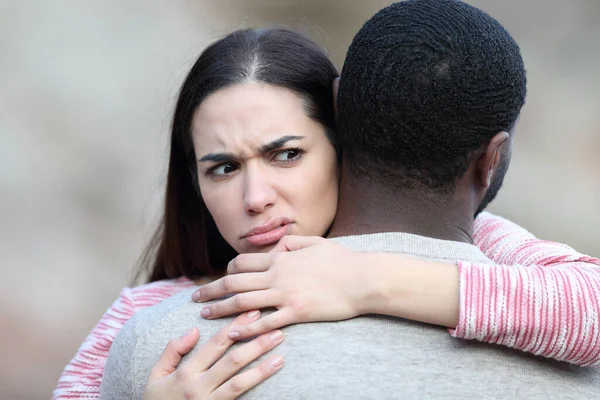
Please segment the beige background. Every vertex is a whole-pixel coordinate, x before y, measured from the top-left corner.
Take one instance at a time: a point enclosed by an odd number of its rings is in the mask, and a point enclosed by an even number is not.
[[[326,47],[340,67],[350,39],[364,21],[388,1],[211,1],[141,1],[6,1],[0,1],[0,249],[2,273],[0,284],[0,399],[48,399],[60,373],[91,328],[131,278],[131,270],[156,220],[164,182],[169,119],[179,84],[196,56],[207,44],[234,29],[251,26],[291,26],[305,30]],[[516,221],[542,237],[567,243],[584,252],[600,256],[600,188],[598,151],[600,146],[600,2],[593,0],[474,0],[469,3],[484,8],[503,23],[521,44],[529,75],[529,97],[522,115],[512,166],[503,191],[491,209]]]

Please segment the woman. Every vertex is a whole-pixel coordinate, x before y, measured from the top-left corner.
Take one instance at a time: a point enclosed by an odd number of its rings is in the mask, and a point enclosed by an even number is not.
[[[229,261],[240,252],[270,250],[282,235],[321,236],[325,234],[335,214],[337,201],[337,164],[340,152],[335,143],[332,85],[339,74],[318,46],[297,34],[282,30],[236,32],[213,44],[202,53],[183,84],[174,114],[164,221],[142,261],[151,268],[148,285],[122,291],[121,296],[90,335],[63,375],[54,398],[96,397],[108,351],[119,329],[138,309],[155,304],[174,294],[224,274]],[[521,309],[536,305],[544,310],[560,306],[564,316],[576,309],[594,315],[597,303],[587,311],[580,307],[592,298],[598,283],[598,260],[578,254],[566,246],[539,241],[522,229],[503,219],[484,213],[475,222],[475,242],[492,261],[510,265],[459,265],[444,270],[456,272],[452,284],[469,293],[477,290],[470,286],[490,278],[501,279],[523,270],[532,279],[544,284],[548,275],[556,276],[560,290],[565,287],[583,290],[582,296],[551,305],[545,285],[539,285],[531,299],[523,286]],[[457,337],[497,343],[583,365],[597,363],[600,357],[593,330],[558,326],[550,319],[536,322],[532,312],[523,313],[516,327],[514,322],[479,324],[480,319],[501,314],[496,296],[482,294],[475,303],[455,294],[453,307],[446,307],[445,323],[421,314],[423,310],[412,309],[410,318],[450,326]],[[148,398],[168,386],[179,357],[193,347],[198,338],[196,330],[173,341],[156,368],[161,374],[153,375],[148,383]],[[273,237],[261,237],[260,229],[253,231],[253,217],[261,214],[274,201],[289,211],[288,220],[276,221],[283,226]],[[219,185],[242,169],[250,171],[250,163],[253,171],[260,171],[285,184],[275,195],[269,186],[247,173],[245,184],[234,190],[228,185]],[[245,214],[240,217],[227,210],[219,215],[208,213],[224,194],[244,201]],[[426,266],[439,269],[439,265],[397,256],[395,261],[406,269],[421,270]],[[242,256],[230,265],[231,272],[252,271],[248,257]],[[251,381],[236,382],[237,395],[275,371],[271,370]],[[229,370],[212,390],[231,386],[233,372]],[[342,261],[353,262],[353,253],[335,248]],[[256,149],[243,140],[249,135],[259,140],[263,148]],[[331,250],[328,243],[317,242],[312,248],[323,253]],[[226,343],[248,334],[238,326]],[[590,350],[582,353],[577,342],[591,340]],[[201,301],[218,293],[200,293]],[[317,315],[313,320],[334,318],[338,316]],[[368,275],[353,285],[367,285]],[[222,350],[204,349],[214,357]],[[219,317],[218,310],[213,308],[210,317]],[[565,334],[572,340],[556,341]],[[280,268],[276,258],[270,268]],[[195,371],[208,376],[212,370]],[[235,221],[226,227],[223,221]],[[225,235],[235,250],[223,239]],[[491,292],[497,296],[502,288]],[[221,221],[218,230],[214,220]],[[322,265],[315,272],[326,270]],[[290,323],[289,317],[280,326]]]

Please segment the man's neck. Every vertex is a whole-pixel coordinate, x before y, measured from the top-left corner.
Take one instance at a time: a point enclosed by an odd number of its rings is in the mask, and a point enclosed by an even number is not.
[[[445,197],[438,195],[429,195],[423,190],[406,190],[387,187],[380,183],[364,179],[358,179],[344,172],[340,185],[340,197],[337,213],[333,224],[327,237],[333,237],[386,232],[404,232],[438,239],[462,242],[473,243],[473,221],[471,205],[466,197],[456,193]]]

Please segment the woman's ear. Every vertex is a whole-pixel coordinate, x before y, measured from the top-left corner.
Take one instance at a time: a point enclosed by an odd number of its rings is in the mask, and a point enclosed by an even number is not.
[[[334,117],[336,121],[336,123],[338,118],[337,101],[340,79],[338,76],[333,82],[332,86],[333,100],[334,113]]]

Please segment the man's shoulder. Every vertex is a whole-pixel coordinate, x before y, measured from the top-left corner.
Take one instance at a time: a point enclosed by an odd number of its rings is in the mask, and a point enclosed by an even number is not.
[[[169,279],[152,282],[129,288],[129,293],[133,307],[138,311],[157,304],[179,293],[197,287],[194,282],[184,277],[182,277],[175,279]]]
[[[450,262],[463,261],[481,262],[486,263],[490,262],[489,258],[482,253],[480,249],[469,243],[446,240],[440,239],[402,232],[380,232],[382,233],[361,234],[329,238],[353,250],[363,252],[376,252],[399,253],[430,261]]]
[[[192,301],[191,296],[196,288],[194,287],[179,291],[160,302],[151,306],[139,310],[129,322],[136,325],[137,329],[143,332],[148,332],[143,326],[149,325],[153,329],[158,327],[162,324],[164,320],[169,320],[178,315],[187,315],[195,309],[199,310],[197,314],[199,317],[200,304]]]
[[[207,320],[201,317],[200,312],[203,306],[212,302],[201,303],[195,302],[191,299],[192,293],[196,290],[196,286],[181,291],[155,305],[142,309],[133,316],[124,329],[134,330],[139,349],[157,347],[162,350],[168,341],[181,335],[193,327],[199,327],[201,331],[201,340],[214,333],[229,322],[232,318],[225,318],[217,320]]]

